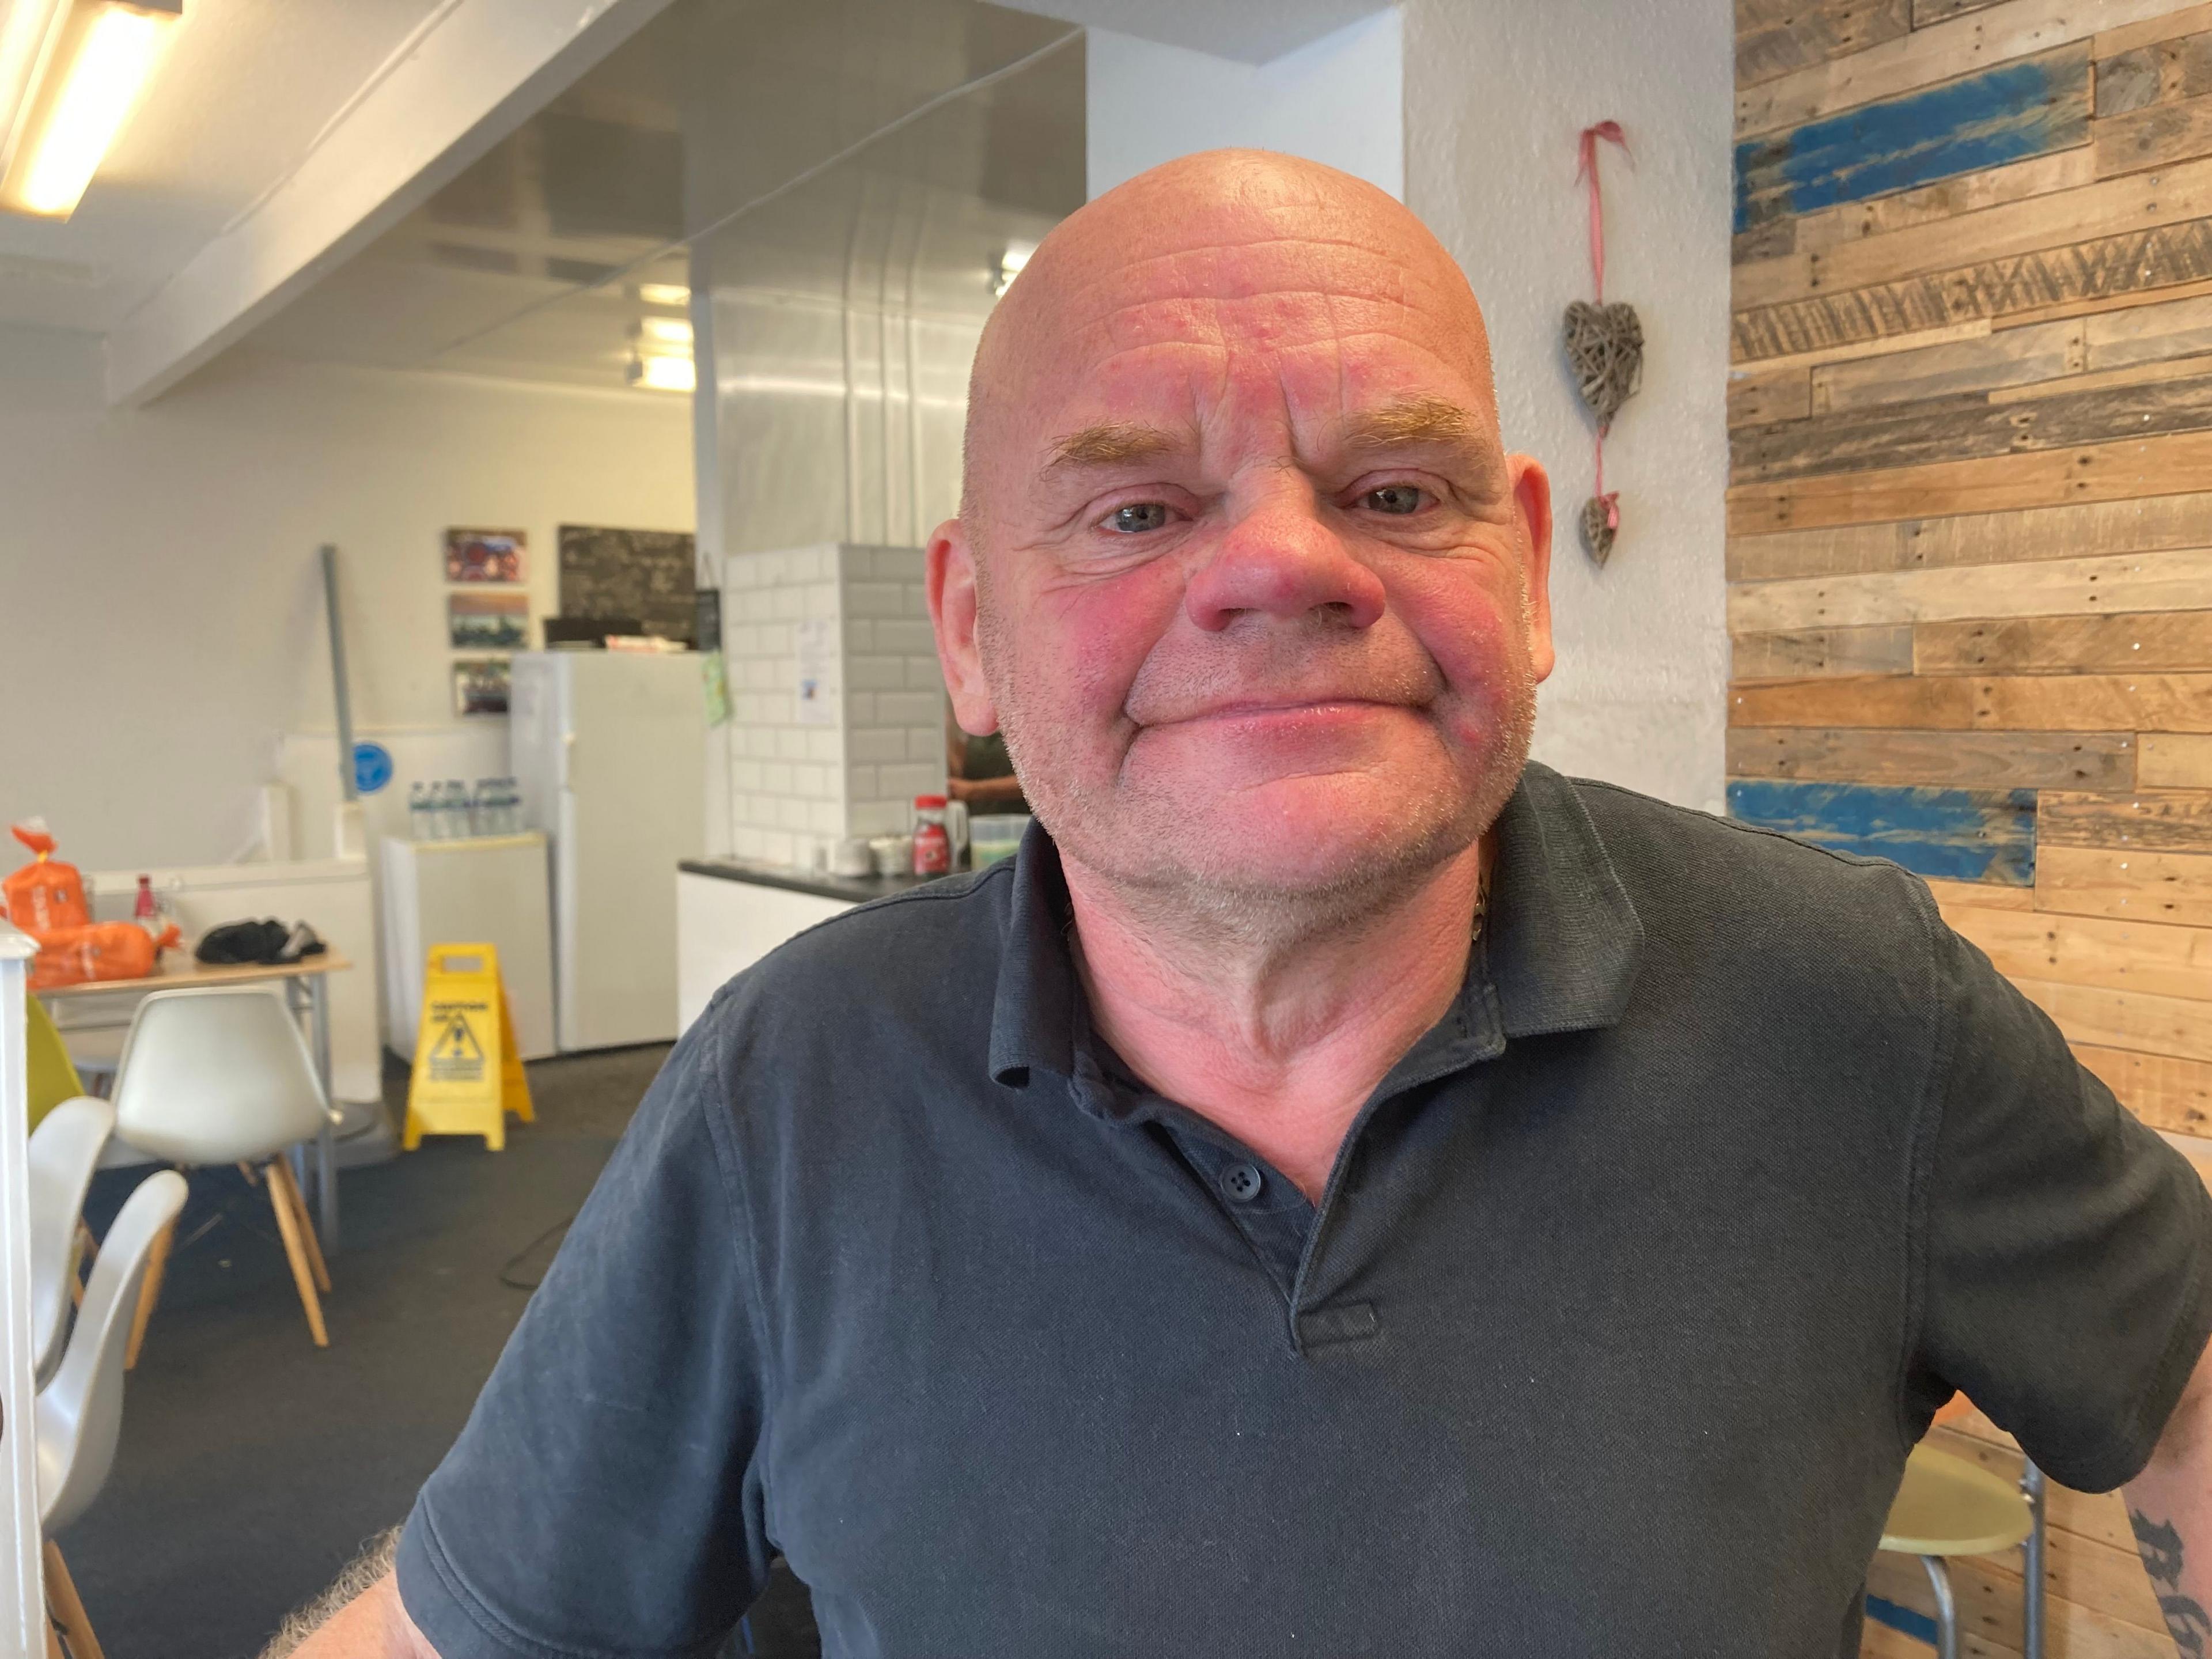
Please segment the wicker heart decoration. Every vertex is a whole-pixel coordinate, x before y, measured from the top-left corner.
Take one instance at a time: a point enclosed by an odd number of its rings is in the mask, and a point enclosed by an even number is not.
[[[1601,431],[1608,427],[1614,414],[1641,386],[1643,331],[1633,307],[1623,302],[1600,305],[1577,301],[1570,304],[1565,315],[1564,343],[1581,394],[1596,417]]]

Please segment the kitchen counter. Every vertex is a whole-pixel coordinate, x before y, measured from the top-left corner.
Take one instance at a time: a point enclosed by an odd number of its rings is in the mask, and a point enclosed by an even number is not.
[[[681,860],[678,870],[685,873],[772,888],[856,904],[906,891],[938,878],[908,875],[850,877],[732,857],[716,857]]]

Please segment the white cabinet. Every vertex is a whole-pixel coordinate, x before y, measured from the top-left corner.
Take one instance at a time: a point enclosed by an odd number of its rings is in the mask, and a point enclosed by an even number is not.
[[[853,901],[686,870],[677,875],[678,1020],[680,1030],[687,1030],[724,982],[799,933],[853,907]]]

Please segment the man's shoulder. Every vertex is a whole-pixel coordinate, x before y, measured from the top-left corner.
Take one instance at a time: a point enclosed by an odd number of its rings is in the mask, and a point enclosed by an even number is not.
[[[1611,863],[1648,925],[1658,913],[1691,908],[1717,918],[1789,917],[1816,928],[1825,921],[1849,928],[1905,928],[1923,937],[1936,915],[1933,900],[1921,878],[1887,859],[1865,856],[1760,826],[1676,805],[1606,781],[1560,778],[1590,820]],[[1900,941],[1894,931],[1865,939],[1868,944],[1893,951]]]

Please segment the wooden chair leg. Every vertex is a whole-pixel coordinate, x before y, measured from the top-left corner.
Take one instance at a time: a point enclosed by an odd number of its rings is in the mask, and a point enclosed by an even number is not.
[[[245,1160],[238,1160],[235,1166],[250,1188],[258,1184],[258,1176],[250,1163]]]
[[[313,1342],[319,1347],[328,1347],[328,1339],[313,1278],[302,1246],[299,1218],[287,1198],[282,1154],[267,1167],[267,1188]]]
[[[146,1332],[160,1294],[167,1261],[173,1243],[174,1223],[164,1227],[153,1241],[127,1346],[125,1364],[126,1371],[135,1368]]]
[[[58,1546],[49,1538],[43,1546],[47,1599],[71,1659],[105,1659]]]
[[[73,1303],[78,1308],[82,1307],[85,1287],[84,1277],[97,1261],[98,1247],[88,1226],[80,1219],[76,1226],[75,1243],[75,1254],[69,1276],[70,1287]]]
[[[312,1218],[301,1191],[287,1161],[280,1158],[275,1167],[300,1226],[302,1245],[319,1290],[326,1294],[332,1289],[326,1266]]]
[[[44,1620],[46,1659],[65,1659],[57,1632],[50,1616]]]

